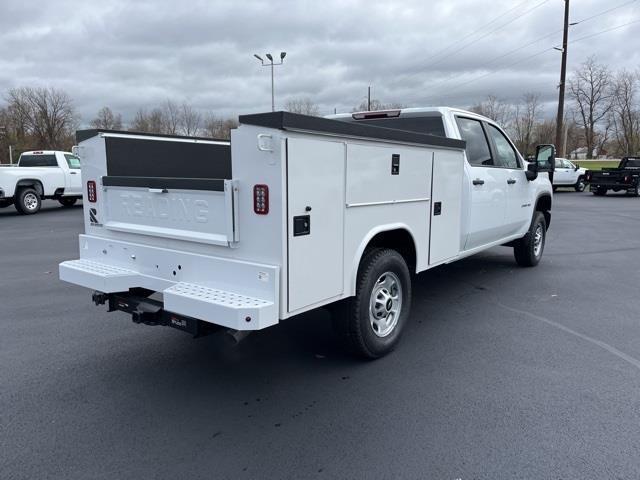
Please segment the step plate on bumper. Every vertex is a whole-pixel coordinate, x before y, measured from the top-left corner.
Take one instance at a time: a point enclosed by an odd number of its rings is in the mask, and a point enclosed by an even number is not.
[[[163,291],[164,303],[164,308],[169,311],[200,319],[238,330],[250,330],[261,329],[277,323],[277,313],[275,304],[269,301],[190,283],[180,282]]]
[[[62,262],[59,267],[60,279],[72,283],[84,286],[101,292],[108,293],[122,292],[137,286],[136,281],[138,273],[132,270],[116,266],[109,265],[86,259],[75,260]]]
[[[61,280],[93,289],[105,293],[114,293],[127,292],[132,288],[140,287],[157,291],[163,294],[163,308],[167,311],[212,323],[237,330],[258,330],[278,323],[279,319],[277,304],[271,299],[261,298],[225,289],[218,289],[192,282],[172,282],[162,281],[162,287],[158,287],[153,278],[130,269],[86,259],[62,262],[59,268]],[[265,266],[254,266],[257,272],[265,270]],[[277,277],[277,268],[271,274],[274,282]],[[215,269],[204,265],[204,271],[215,271]],[[230,264],[231,267],[242,268],[240,264]],[[273,292],[273,299],[277,298],[277,291]],[[239,282],[237,287],[241,288],[244,283]]]

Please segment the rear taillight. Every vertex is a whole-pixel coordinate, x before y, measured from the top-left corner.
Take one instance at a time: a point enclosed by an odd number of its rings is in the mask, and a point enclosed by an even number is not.
[[[588,173],[586,176],[586,181],[589,182],[590,182],[591,178],[591,173]]]
[[[92,180],[88,180],[90,181],[87,181],[87,195],[88,201],[92,203],[96,203],[97,199],[97,195],[96,182]]]
[[[259,184],[254,186],[253,191],[253,197],[254,211],[256,214],[265,215],[269,213],[269,190],[267,185]]]

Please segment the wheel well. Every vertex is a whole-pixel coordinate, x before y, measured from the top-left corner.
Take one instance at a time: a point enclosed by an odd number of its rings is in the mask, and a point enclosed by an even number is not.
[[[378,233],[370,240],[365,249],[363,255],[369,250],[373,248],[389,248],[397,251],[403,256],[411,273],[416,271],[416,250],[413,238],[407,230],[403,229],[395,229]]]
[[[549,228],[551,220],[551,215],[552,199],[550,195],[543,195],[538,198],[535,208],[535,211],[539,211],[543,213],[546,221],[547,229]]]
[[[44,192],[44,190],[42,184],[39,180],[31,179],[23,179],[17,182],[16,189],[17,190],[20,188],[27,187],[31,187],[35,189],[40,196],[43,196]]]

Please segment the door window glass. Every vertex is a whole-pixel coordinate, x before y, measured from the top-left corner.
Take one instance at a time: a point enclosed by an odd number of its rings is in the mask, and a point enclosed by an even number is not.
[[[485,134],[480,121],[461,117],[457,117],[456,119],[461,136],[466,143],[466,152],[467,158],[470,164],[476,166],[490,166],[494,164]]]
[[[488,127],[489,133],[494,143],[496,150],[496,158],[495,165],[508,168],[519,168],[519,165],[516,152],[503,133],[494,126],[489,124]]]
[[[73,155],[68,154],[64,154],[65,158],[70,169],[80,169],[81,167],[79,158]]]

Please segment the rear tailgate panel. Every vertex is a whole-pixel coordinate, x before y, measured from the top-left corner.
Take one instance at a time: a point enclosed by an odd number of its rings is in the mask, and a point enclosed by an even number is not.
[[[224,246],[233,246],[239,239],[236,219],[237,189],[232,180],[223,180],[222,191],[204,190],[183,190],[179,189],[112,186],[103,185],[104,207],[103,222],[105,229]],[[110,183],[104,181],[110,177],[103,177],[103,183]]]

